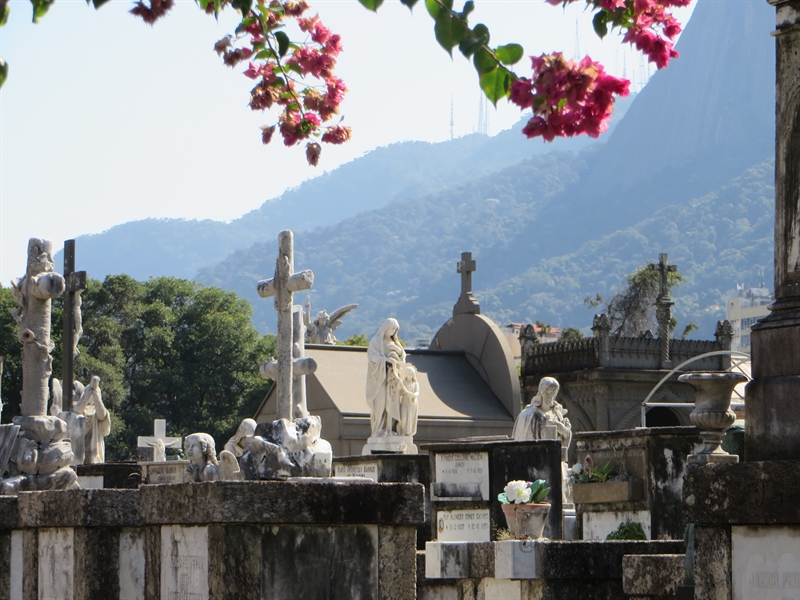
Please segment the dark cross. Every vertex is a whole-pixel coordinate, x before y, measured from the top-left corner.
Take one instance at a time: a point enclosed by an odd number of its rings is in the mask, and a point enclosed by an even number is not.
[[[658,334],[661,368],[671,368],[670,347],[670,331],[669,327],[672,316],[671,307],[673,303],[669,294],[668,277],[669,272],[677,272],[677,266],[668,264],[668,255],[662,252],[659,256],[659,263],[647,265],[650,270],[659,270],[661,278],[660,294],[656,301],[656,314],[658,325]]]
[[[474,297],[472,291],[472,274],[476,269],[476,261],[473,260],[471,252],[462,252],[461,259],[457,264],[457,273],[461,274],[461,294],[454,308],[454,315],[465,313],[476,314],[480,314],[480,308],[479,304]]]
[[[75,272],[75,239],[65,241],[64,248],[64,276],[66,287],[63,298],[63,328],[62,411],[71,411],[73,396],[74,360],[77,354],[77,344],[81,329],[80,302],[79,295],[82,290],[86,289],[86,271]]]
[[[656,270],[660,271],[661,280],[660,285],[660,298],[669,299],[668,273],[673,272],[677,272],[677,265],[668,265],[668,254],[662,252],[659,256],[659,264],[649,264],[648,267],[651,270]]]

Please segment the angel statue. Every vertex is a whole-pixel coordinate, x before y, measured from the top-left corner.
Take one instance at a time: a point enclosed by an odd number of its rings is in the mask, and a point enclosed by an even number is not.
[[[358,307],[358,304],[352,304],[346,305],[336,310],[330,315],[324,310],[319,311],[312,321],[311,314],[311,301],[309,296],[306,301],[305,308],[303,315],[305,325],[307,329],[307,336],[306,343],[313,344],[320,344],[335,345],[337,340],[332,332],[342,325],[341,319],[348,313]]]

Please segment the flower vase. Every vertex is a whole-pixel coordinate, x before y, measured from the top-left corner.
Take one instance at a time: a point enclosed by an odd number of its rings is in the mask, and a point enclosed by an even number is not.
[[[541,538],[550,508],[550,503],[541,503],[513,504],[501,504],[504,513],[509,531],[511,535],[514,539]]]

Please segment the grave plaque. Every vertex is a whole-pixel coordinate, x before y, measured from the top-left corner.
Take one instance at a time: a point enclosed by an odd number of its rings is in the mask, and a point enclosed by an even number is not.
[[[733,526],[732,530],[732,576],[733,600],[800,600],[800,526]]]
[[[335,477],[363,477],[368,478],[377,483],[378,481],[378,462],[369,462],[371,463],[349,464],[342,464],[340,463],[335,465]]]
[[[187,527],[172,525],[161,527],[161,599],[166,600],[209,600],[208,574],[208,527]]]
[[[489,469],[489,461],[488,452],[444,452],[435,454],[435,482],[433,486],[433,496],[437,498],[458,498],[481,499],[486,501],[490,500]]]
[[[437,540],[442,542],[455,541],[463,541],[486,542],[491,541],[490,512],[488,508],[479,508],[481,509],[440,510],[436,512],[437,526]]]
[[[184,479],[185,471],[189,464],[189,461],[169,461],[165,462],[142,462],[142,479],[143,483],[152,484],[160,484],[183,483]]]
[[[40,600],[72,600],[74,575],[73,528],[44,528],[39,530],[38,537],[38,596]]]
[[[119,576],[120,598],[127,600],[145,600],[145,564],[144,537],[142,531],[135,529],[125,529],[120,533],[119,546]]]

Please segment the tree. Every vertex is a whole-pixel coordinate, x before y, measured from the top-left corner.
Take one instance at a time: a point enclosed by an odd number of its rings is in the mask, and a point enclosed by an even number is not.
[[[196,0],[201,9],[216,16],[229,5],[243,16],[234,33],[216,42],[215,49],[229,68],[248,60],[247,76],[258,82],[249,95],[252,110],[278,109],[277,123],[261,126],[263,144],[269,144],[276,130],[280,132],[285,145],[292,146],[307,140],[306,157],[310,165],[318,165],[322,143],[341,144],[350,139],[351,129],[334,120],[347,87],[334,73],[337,59],[342,49],[340,37],[324,26],[318,17],[303,17],[311,7],[303,0],[256,0]],[[436,40],[451,55],[455,47],[475,65],[481,89],[494,104],[505,97],[524,110],[532,109],[533,115],[522,132],[530,138],[540,136],[549,141],[557,137],[584,134],[596,137],[605,130],[613,109],[614,95],[627,96],[630,82],[607,75],[602,66],[587,56],[578,62],[565,59],[560,52],[532,58],[532,77],[520,77],[509,68],[520,61],[526,53],[519,43],[492,46],[490,32],[482,22],[470,27],[469,16],[475,7],[474,0],[467,0],[460,11],[453,8],[453,0],[425,0],[426,10],[433,19]],[[667,66],[671,58],[677,57],[673,41],[682,28],[669,9],[690,4],[690,0],[583,0],[593,17],[594,30],[601,38],[617,27],[622,34],[622,42],[634,45],[661,69]],[[169,12],[175,0],[137,0],[130,12],[152,25]],[[32,0],[34,22],[43,17],[55,0]],[[10,11],[9,0],[0,0],[0,27],[7,23]],[[377,10],[384,0],[359,0],[368,9]],[[0,57],[0,87],[8,76],[8,66]],[[579,0],[546,0],[553,5],[566,5]],[[97,9],[109,0],[89,0]],[[400,0],[411,9],[418,0]],[[289,37],[286,26],[291,24],[298,28]]]
[[[209,432],[220,444],[226,441],[244,418],[253,416],[270,383],[258,374],[259,364],[275,354],[275,335],[260,336],[252,325],[250,305],[234,293],[214,288],[204,288],[186,280],[163,277],[140,283],[125,275],[107,277],[103,283],[90,279],[83,295],[83,333],[76,362],[75,378],[85,383],[94,374],[101,378],[104,401],[112,415],[112,433],[107,440],[107,454],[109,461],[134,457],[136,436],[151,431],[153,418],[166,418],[172,433],[184,436],[197,431]],[[21,349],[10,310],[16,306],[10,289],[0,287],[0,353],[5,356],[2,395],[6,407],[2,419],[7,422],[18,413],[21,386]],[[54,376],[61,377],[61,298],[53,302]]]
[[[628,275],[623,289],[607,301],[598,293],[593,297],[588,297],[583,301],[590,309],[603,305],[611,323],[611,334],[619,336],[637,336],[647,330],[656,330],[656,301],[660,291],[660,274],[657,270],[651,269],[649,261],[646,266],[637,268],[635,272]],[[675,270],[668,273],[667,284],[670,291],[686,279]],[[682,338],[698,327],[690,322],[683,331]],[[673,315],[669,330],[674,331],[677,326],[677,320]]]
[[[369,341],[366,336],[367,335],[363,334],[355,334],[349,337],[345,340],[343,342],[339,342],[339,345],[348,346],[352,346],[369,347]]]
[[[563,328],[560,339],[562,340],[569,341],[583,339],[583,334],[577,329],[572,327]]]

